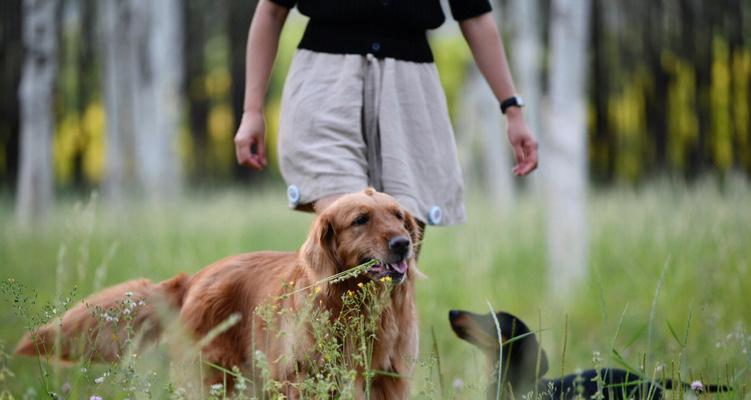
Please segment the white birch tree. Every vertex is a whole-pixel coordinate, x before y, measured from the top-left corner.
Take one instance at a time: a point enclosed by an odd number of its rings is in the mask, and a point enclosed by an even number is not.
[[[135,42],[138,46],[135,76],[136,76],[137,97],[136,108],[140,124],[135,131],[136,139],[137,171],[140,183],[145,192],[153,196],[161,197],[175,194],[178,190],[181,176],[179,159],[176,149],[180,111],[180,93],[183,76],[183,57],[182,10],[179,0],[134,0],[140,18],[135,30]]]
[[[101,13],[102,49],[104,70],[103,75],[103,89],[107,119],[106,177],[103,184],[105,193],[110,201],[120,201],[127,190],[126,186],[132,183],[134,174],[132,161],[134,157],[134,98],[132,82],[132,74],[135,69],[132,65],[135,51],[131,33],[131,25],[133,21],[130,0],[104,0],[100,7]]]
[[[585,78],[587,70],[587,51],[589,31],[590,0],[552,0],[550,22],[549,111],[541,155],[541,166],[544,172],[546,193],[547,226],[549,273],[551,288],[556,297],[567,298],[575,289],[586,273],[588,254],[588,235],[586,227],[587,159],[586,136],[586,107]]]
[[[53,97],[58,68],[58,12],[60,4],[58,0],[24,0],[22,9],[23,23],[24,62],[19,90],[19,97],[21,113],[21,125],[19,175],[16,203],[17,219],[20,225],[27,226],[32,223],[42,223],[47,219],[52,202],[53,194],[52,141],[54,129]]]
[[[179,119],[181,82],[183,78],[182,48],[183,44],[181,7],[178,0],[107,0],[104,5],[105,35],[105,97],[107,105],[108,123],[108,165],[107,192],[115,199],[120,198],[130,188],[156,198],[174,194],[180,186],[181,177],[179,159],[176,153],[176,147]]]
[[[514,0],[509,3],[507,17],[504,19],[510,27],[511,57],[510,62],[517,87],[526,104],[525,111],[525,118],[531,130],[539,137],[542,127],[541,119],[542,75],[543,52],[542,27],[542,17],[540,12],[541,0]],[[528,178],[539,182],[538,174],[532,174]]]

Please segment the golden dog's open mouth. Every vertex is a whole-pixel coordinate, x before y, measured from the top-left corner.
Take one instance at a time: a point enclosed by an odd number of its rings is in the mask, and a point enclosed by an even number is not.
[[[393,282],[398,284],[404,282],[409,265],[407,259],[403,259],[398,261],[388,263],[380,260],[374,265],[368,269],[368,275],[375,280],[379,280],[386,277],[390,277]],[[375,259],[367,259],[363,262],[368,262]]]

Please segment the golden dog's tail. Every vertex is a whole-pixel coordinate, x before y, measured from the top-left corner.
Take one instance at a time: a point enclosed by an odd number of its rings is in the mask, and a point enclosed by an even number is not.
[[[56,319],[27,333],[20,341],[15,351],[18,355],[48,355],[63,361],[72,361],[85,358],[95,361],[116,361],[132,346],[152,342],[159,338],[166,315],[179,311],[190,283],[190,277],[184,273],[173,278],[156,284],[146,279],[132,280],[103,290],[87,298],[64,314],[61,319]]]

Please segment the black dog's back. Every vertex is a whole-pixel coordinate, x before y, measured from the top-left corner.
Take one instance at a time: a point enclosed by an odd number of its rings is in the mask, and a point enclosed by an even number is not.
[[[636,374],[620,369],[605,368],[600,370],[590,369],[577,374],[571,374],[555,379],[542,379],[538,385],[538,391],[542,398],[559,399],[571,399],[576,397],[579,392],[584,398],[588,398],[593,394],[601,392],[604,400],[614,399],[650,399],[657,400],[662,399],[662,389],[657,385]]]
[[[659,400],[663,398],[663,390],[673,390],[680,389],[694,391],[689,384],[668,379],[657,382],[649,380],[638,374],[622,369],[604,368],[599,370],[591,369],[554,379],[542,379],[538,385],[538,391],[541,395],[541,398],[554,400],[561,399],[574,399],[579,392],[584,398],[588,398],[601,391],[603,400],[630,399],[642,399]],[[730,390],[724,385],[702,385],[695,391],[702,392],[720,392]]]
[[[498,365],[498,356],[500,347],[495,323],[496,319],[501,328],[503,347],[503,357],[501,365],[503,369],[502,390],[511,389],[517,398],[535,389],[541,399],[573,399],[579,396],[588,399],[600,392],[605,400],[616,399],[641,399],[660,400],[663,396],[663,390],[685,389],[692,390],[691,385],[668,379],[655,382],[629,371],[614,368],[592,369],[554,379],[541,379],[548,369],[547,358],[534,335],[522,321],[513,315],[503,312],[482,315],[453,309],[448,315],[453,330],[460,338],[480,348],[488,357],[493,365]],[[731,390],[727,387],[722,385],[702,385],[694,390],[701,392],[718,392]],[[494,398],[499,384],[495,378],[493,384],[488,389],[488,398]]]

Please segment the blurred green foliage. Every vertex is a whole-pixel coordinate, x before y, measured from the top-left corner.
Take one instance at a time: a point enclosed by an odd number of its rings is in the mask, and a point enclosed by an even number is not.
[[[686,166],[687,160],[686,154],[689,149],[694,147],[698,141],[699,135],[699,124],[697,116],[694,110],[697,102],[696,93],[695,74],[688,62],[677,58],[669,52],[665,52],[661,58],[668,75],[672,77],[668,87],[667,104],[668,115],[673,116],[668,121],[668,147],[669,161],[672,167],[680,170]]]

